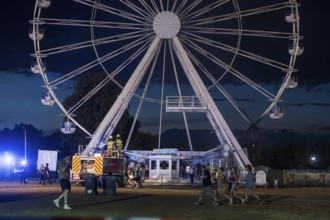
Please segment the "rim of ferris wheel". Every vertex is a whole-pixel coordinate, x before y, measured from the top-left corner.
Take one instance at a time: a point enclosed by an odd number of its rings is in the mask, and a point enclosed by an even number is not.
[[[33,25],[33,24],[42,25],[46,24],[46,22],[42,20],[37,19],[35,20],[29,20],[29,23]],[[33,30],[33,27],[32,27],[28,30]]]
[[[300,30],[299,2],[292,0],[279,0],[275,4],[257,1],[247,4],[240,0],[196,1],[169,2],[151,0],[135,2],[119,1],[114,4],[100,0],[69,0],[65,3],[82,9],[78,17],[64,18],[64,14],[69,14],[72,7],[66,7],[58,14],[47,15],[48,10],[43,11],[44,7],[50,7],[50,0],[36,0],[36,5],[31,23],[33,27],[30,34],[34,44],[34,55],[41,64],[42,58],[47,57],[61,61],[73,64],[74,54],[86,52],[95,55],[92,59],[83,58],[85,63],[80,66],[66,65],[69,69],[56,79],[48,79],[46,71],[42,76],[49,90],[56,86],[61,90],[66,81],[80,77],[96,68],[101,69],[105,75],[104,80],[71,106],[67,107],[55,96],[55,101],[65,115],[75,113],[109,82],[114,82],[122,91],[120,99],[114,103],[119,110],[110,109],[95,132],[88,131],[80,121],[78,115],[72,122],[92,138],[85,150],[93,148],[102,138],[111,134],[132,97],[140,101],[133,121],[138,119],[142,104],[159,105],[159,145],[161,145],[161,133],[163,129],[163,104],[166,104],[166,97],[171,96],[183,97],[192,95],[183,93],[182,80],[190,77],[192,90],[201,102],[210,103],[209,90],[217,98],[222,98],[231,106],[250,124],[258,124],[278,101],[287,87],[286,83],[281,83],[278,91],[272,91],[243,69],[239,62],[250,63],[257,73],[259,66],[266,67],[274,73],[278,70],[289,80],[292,73],[298,71],[294,68],[298,54],[302,53]],[[262,98],[267,103],[261,111],[259,118],[252,117],[242,103],[232,94],[227,80],[236,80]],[[234,139],[228,145],[232,151],[241,152],[240,147],[220,112],[214,118],[224,124],[225,129],[214,132],[218,137],[220,143]],[[286,23],[292,26],[289,32],[279,30],[283,26],[263,26],[254,21],[255,16],[259,22],[267,20],[261,18],[276,15],[289,10],[288,14],[283,13]],[[294,48],[287,61],[276,55],[283,51],[273,45],[283,43],[288,44],[282,39],[290,41]],[[40,28],[47,28],[47,33],[53,33],[52,28],[63,28],[62,41],[57,42],[44,36]],[[151,83],[153,75],[162,82],[158,83],[161,90],[158,97],[150,96],[146,89],[154,87]],[[187,132],[190,149],[193,150],[189,131],[188,120],[183,110],[183,127]],[[145,75],[145,91],[141,92],[137,89],[142,80],[137,77]],[[166,93],[167,85],[176,85],[177,94]],[[263,51],[258,51],[258,47],[245,47],[254,42],[263,45]],[[206,91],[198,87],[200,82],[207,87]],[[272,80],[278,75],[274,74],[268,77]],[[125,150],[130,142],[129,137],[126,142]],[[214,106],[209,111],[218,111]],[[195,76],[202,78],[194,81]],[[125,89],[129,89],[128,93],[123,93]],[[254,93],[246,92],[242,96]],[[197,107],[188,110],[196,111]],[[277,80],[281,82],[282,75]],[[132,128],[128,138],[134,130]],[[237,143],[238,149],[234,149]]]

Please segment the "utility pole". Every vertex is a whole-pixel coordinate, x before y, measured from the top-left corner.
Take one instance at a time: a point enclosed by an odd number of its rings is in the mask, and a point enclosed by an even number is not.
[[[22,127],[24,131],[24,162],[27,163],[26,152],[27,154],[27,139],[26,130],[24,126],[22,126]]]

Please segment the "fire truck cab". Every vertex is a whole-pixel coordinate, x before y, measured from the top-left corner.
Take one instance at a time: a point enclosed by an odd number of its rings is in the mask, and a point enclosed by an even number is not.
[[[101,155],[99,156],[73,156],[72,161],[72,166],[73,180],[76,182],[84,182],[86,175],[103,176],[107,176],[111,175],[116,177],[116,181],[119,186],[122,187],[124,186],[125,176],[125,162],[124,158],[110,157],[106,157]]]

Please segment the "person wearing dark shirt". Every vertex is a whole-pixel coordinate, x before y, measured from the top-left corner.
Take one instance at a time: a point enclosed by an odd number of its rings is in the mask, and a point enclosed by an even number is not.
[[[68,210],[72,208],[67,204],[68,200],[68,197],[71,191],[70,174],[70,162],[71,156],[69,155],[67,155],[60,161],[59,166],[59,177],[58,177],[61,188],[63,192],[58,198],[53,201],[56,206],[56,207],[60,208],[60,207],[59,203],[62,198],[64,198],[64,204],[63,209],[67,209]]]
[[[212,188],[211,174],[210,174],[209,170],[207,170],[205,165],[202,165],[201,168],[202,176],[201,176],[203,183],[202,189],[201,189],[198,201],[194,202],[194,204],[199,205],[200,205],[204,203],[202,201],[206,194],[209,194],[213,199],[214,200],[213,205],[215,206],[219,205],[219,201],[213,191]]]

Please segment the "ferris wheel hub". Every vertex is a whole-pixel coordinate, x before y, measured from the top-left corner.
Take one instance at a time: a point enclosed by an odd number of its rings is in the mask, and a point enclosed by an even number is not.
[[[154,31],[160,38],[164,39],[168,39],[172,38],[177,35],[177,34],[180,30],[181,25],[180,20],[176,14],[172,12],[166,11],[159,13],[154,19],[153,23],[153,27]]]

